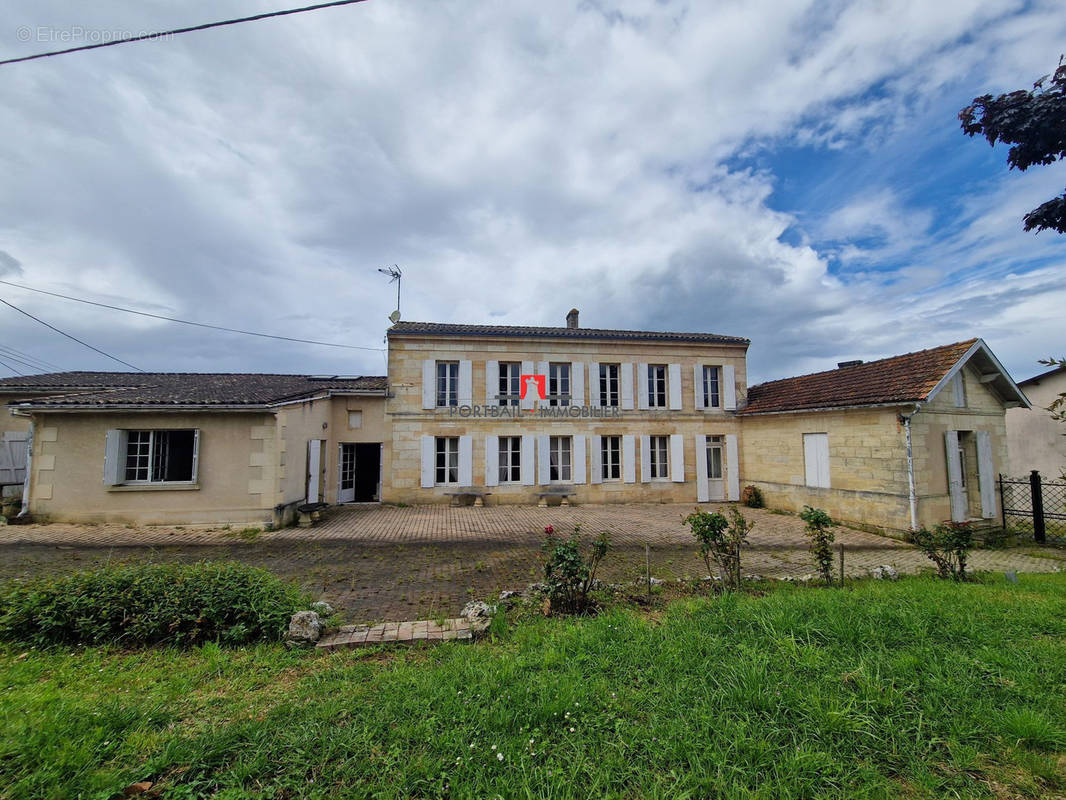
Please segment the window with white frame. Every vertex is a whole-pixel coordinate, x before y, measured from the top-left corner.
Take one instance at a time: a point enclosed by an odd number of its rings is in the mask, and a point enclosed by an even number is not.
[[[705,365],[702,369],[702,388],[703,408],[721,408],[721,370],[720,366],[712,365]]]
[[[153,483],[192,482],[195,478],[196,442],[197,434],[196,430],[131,430],[126,432],[125,464],[123,472],[125,483]]]
[[[499,362],[498,394],[498,405],[503,406],[518,406],[520,401],[521,362]]]
[[[435,442],[436,453],[435,482],[439,485],[450,485],[459,483],[459,437],[436,437]]]
[[[566,362],[549,364],[548,383],[548,406],[569,406],[571,402],[571,363]]]
[[[602,480],[621,480],[621,436],[602,436],[601,441],[601,456]]]
[[[551,481],[568,482],[572,480],[572,463],[571,458],[572,446],[572,439],[568,436],[550,436],[549,441],[549,476]]]
[[[458,361],[438,361],[436,365],[437,373],[437,380],[436,403],[437,407],[458,406],[459,365]]]
[[[649,436],[650,451],[649,453],[650,475],[651,479],[664,479],[669,478],[669,436]]]
[[[648,404],[649,408],[665,408],[667,404],[667,366],[662,364],[649,364],[647,378]]]
[[[706,436],[706,455],[707,477],[713,480],[721,480],[723,477],[723,452],[724,436]]]
[[[599,368],[599,394],[600,406],[607,407],[619,407],[619,364],[613,363],[600,363]]]
[[[517,483],[521,481],[521,436],[500,436],[498,447],[498,479],[500,483]]]

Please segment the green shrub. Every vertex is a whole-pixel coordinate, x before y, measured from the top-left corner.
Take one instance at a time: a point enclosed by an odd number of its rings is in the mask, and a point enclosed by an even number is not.
[[[832,528],[836,525],[827,512],[819,508],[815,508],[805,505],[800,515],[806,524],[805,532],[810,540],[810,550],[815,560],[821,575],[827,585],[832,584],[832,577],[833,555],[832,547],[835,537]]]
[[[719,512],[707,512],[697,508],[694,513],[684,518],[683,523],[689,526],[699,545],[700,555],[704,560],[709,575],[711,560],[719,567],[721,580],[724,586],[739,589],[741,584],[741,549],[746,540],[748,532],[754,527],[754,523],[749,523],[735,507],[731,507],[729,519]]]
[[[603,532],[594,542],[587,560],[582,557],[579,546],[579,526],[575,527],[574,533],[569,540],[562,540],[556,537],[554,527],[549,525],[544,529],[547,537],[542,549],[548,557],[545,566],[545,582],[552,612],[578,614],[592,610],[592,603],[589,592],[594,582],[597,567],[609,550],[609,533]]]
[[[932,531],[923,528],[911,534],[913,542],[936,566],[939,577],[954,580],[965,580],[968,555],[973,546],[973,531],[969,523],[963,521],[937,524]]]
[[[161,643],[192,645],[211,640],[235,645],[255,640],[280,640],[292,612],[306,606],[306,599],[298,589],[265,570],[231,562],[204,562],[190,565],[158,564],[111,567],[17,584],[0,591],[0,639],[44,646],[56,644],[100,644],[143,645]]]
[[[753,485],[746,485],[742,491],[741,496],[741,502],[746,506],[752,508],[761,508],[765,507],[765,503],[763,495],[760,489]]]

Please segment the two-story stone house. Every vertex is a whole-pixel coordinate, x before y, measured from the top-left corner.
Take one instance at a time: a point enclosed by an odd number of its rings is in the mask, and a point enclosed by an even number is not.
[[[742,469],[736,408],[745,388],[747,339],[704,333],[674,333],[580,328],[577,310],[570,311],[566,327],[530,327],[399,322],[388,330],[390,394],[385,413],[391,435],[384,466],[389,478],[382,499],[420,503],[437,501],[458,487],[484,486],[499,503],[529,503],[537,487],[572,486],[577,503],[737,500]]]

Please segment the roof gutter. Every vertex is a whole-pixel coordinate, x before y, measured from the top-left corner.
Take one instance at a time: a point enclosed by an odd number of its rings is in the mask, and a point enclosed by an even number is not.
[[[271,413],[272,407],[264,404],[250,405],[177,404],[157,405],[134,404],[128,405],[114,404],[40,405],[24,403],[11,406],[13,415],[28,416],[30,412],[38,412],[55,413],[96,411],[100,412],[177,413],[193,411],[239,412],[250,412]]]
[[[740,410],[736,413],[741,416],[755,416],[806,413],[822,413],[836,411],[842,411],[854,409],[885,408],[892,408],[909,405],[918,401],[912,400],[901,400],[892,402],[880,403],[856,404],[806,408],[798,408],[770,411],[750,411],[746,409]]]

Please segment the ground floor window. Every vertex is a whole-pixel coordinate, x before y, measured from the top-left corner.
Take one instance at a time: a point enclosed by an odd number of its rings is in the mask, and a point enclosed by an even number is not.
[[[521,436],[500,436],[499,441],[498,478],[500,483],[516,483],[521,481]]]
[[[551,481],[568,482],[572,480],[571,437],[565,436],[551,436],[549,440],[549,476]]]
[[[601,441],[601,454],[602,474],[603,480],[619,480],[621,476],[621,436],[602,436]]]
[[[669,436],[649,436],[650,448],[650,476],[652,479],[669,477]]]
[[[435,443],[436,449],[436,467],[435,482],[440,485],[457,484],[459,480],[459,437],[436,437]]]
[[[707,478],[714,480],[719,480],[723,478],[723,450],[724,436],[707,436],[706,452]]]
[[[196,430],[132,430],[126,432],[126,443],[124,481],[128,483],[187,482],[194,480],[194,471]]]

